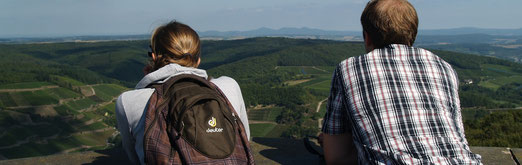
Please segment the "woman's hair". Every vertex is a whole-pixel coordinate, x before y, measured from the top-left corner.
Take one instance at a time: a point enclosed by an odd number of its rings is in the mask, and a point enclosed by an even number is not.
[[[412,46],[416,38],[418,25],[418,19],[416,11],[412,5],[406,0],[370,0],[364,10],[361,16],[361,22],[363,29],[369,36],[376,48],[381,48],[390,44],[403,44]]]
[[[200,42],[198,34],[194,30],[188,26],[179,22],[173,21],[156,28],[153,33],[151,37],[151,47],[152,51],[156,56],[156,60],[152,60],[151,63],[152,69],[153,71],[171,63],[175,63],[182,66],[193,67],[197,67],[200,56]]]

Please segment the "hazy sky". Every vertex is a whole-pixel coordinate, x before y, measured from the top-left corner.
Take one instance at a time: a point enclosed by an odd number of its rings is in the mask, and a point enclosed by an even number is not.
[[[156,26],[174,19],[185,23],[200,31],[216,30],[221,31],[242,30],[250,30],[262,27],[274,28],[289,27],[305,27],[329,30],[360,30],[359,16],[368,0],[215,0],[75,0],[0,0],[0,37],[38,37],[84,35],[144,34],[150,33]],[[420,29],[436,29],[466,27],[493,28],[522,28],[522,0],[409,0],[417,9],[420,21]]]

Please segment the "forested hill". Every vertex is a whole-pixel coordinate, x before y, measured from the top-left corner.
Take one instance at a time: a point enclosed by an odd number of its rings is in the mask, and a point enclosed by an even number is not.
[[[111,134],[114,130],[114,100],[122,91],[131,89],[143,76],[142,69],[148,61],[147,52],[149,41],[119,41],[79,43],[0,44],[0,158],[14,158],[111,147],[107,140],[117,145],[117,134]],[[325,112],[325,103],[330,88],[332,72],[339,62],[349,57],[364,54],[364,45],[359,42],[347,42],[324,40],[273,38],[264,38],[220,41],[202,41],[202,63],[200,67],[207,70],[210,76],[217,77],[225,75],[236,79],[240,85],[247,108],[252,137],[275,137],[300,138],[306,135],[314,135],[318,132],[321,119]],[[461,104],[464,110],[463,117],[471,122],[466,123],[466,130],[472,130],[468,136],[471,145],[513,147],[522,147],[521,138],[517,132],[522,132],[521,110],[507,111],[503,110],[522,108],[522,64],[507,61],[495,58],[445,51],[431,50],[436,54],[451,64],[459,74]],[[35,128],[56,128],[39,130]],[[497,119],[504,123],[495,123]],[[24,122],[27,118],[32,122]],[[488,135],[488,139],[480,138]],[[496,110],[503,114],[496,114]],[[494,130],[488,132],[481,130]]]
[[[311,76],[321,77],[321,81],[328,81],[327,76],[338,62],[349,57],[364,54],[363,43],[322,40],[275,38],[250,38],[239,40],[215,41],[202,41],[202,63],[200,67],[208,70],[211,76],[227,75],[237,79],[241,85],[252,86],[283,86],[286,82],[294,80],[310,80]],[[88,83],[118,83],[132,88],[143,76],[142,68],[148,61],[146,53],[149,42],[143,41],[121,41],[82,43],[20,44],[0,44],[1,74],[0,83],[8,83],[30,81],[45,81],[48,74],[63,75]],[[520,64],[494,58],[453,52],[432,50],[433,52],[452,64],[457,71],[461,82],[464,96],[475,99],[464,99],[463,105],[467,107],[517,107],[521,100],[517,90],[507,90],[513,88],[518,90],[522,80],[522,68]],[[303,73],[298,69],[289,69],[289,66],[304,66],[315,67],[324,72],[320,75]],[[247,97],[258,98],[246,91]],[[259,102],[254,100],[246,101],[251,103]],[[498,94],[497,90],[502,90],[503,94]],[[497,101],[507,99],[512,101]],[[470,90],[476,92],[465,92]]]

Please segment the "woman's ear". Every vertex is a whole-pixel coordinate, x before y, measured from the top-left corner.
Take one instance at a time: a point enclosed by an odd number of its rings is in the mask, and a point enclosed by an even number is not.
[[[153,61],[155,61],[157,57],[155,53],[152,53],[151,56]]]
[[[202,58],[198,58],[198,60],[196,66],[197,67],[200,65],[201,59]]]

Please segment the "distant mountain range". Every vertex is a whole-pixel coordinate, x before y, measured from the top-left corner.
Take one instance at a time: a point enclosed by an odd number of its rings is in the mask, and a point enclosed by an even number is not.
[[[362,32],[360,31],[341,31],[325,30],[302,27],[304,28],[290,28],[272,29],[263,27],[258,29],[246,31],[209,31],[199,32],[200,35],[205,37],[214,36],[226,37],[235,36],[246,36],[250,37],[261,36],[276,36],[287,35],[291,36],[306,35],[315,35],[338,36],[361,36]],[[419,35],[452,35],[475,34],[498,35],[504,35],[508,36],[513,35],[522,35],[522,28],[516,29],[487,29],[466,27],[464,28],[444,29],[422,30],[419,31]]]
[[[300,28],[286,28],[274,29],[263,27],[255,30],[239,31],[202,31],[198,32],[201,37],[205,39],[232,39],[256,37],[283,37],[300,38],[323,39],[337,40],[354,41],[362,41],[362,31],[347,31],[325,30],[304,27]],[[0,43],[16,43],[39,42],[78,42],[101,41],[128,40],[144,40],[149,39],[150,34],[139,34],[135,35],[104,35],[82,36],[58,37],[52,37],[42,38],[34,37],[4,38],[0,37]],[[461,38],[461,35],[465,35],[494,36],[488,38],[508,37],[517,36],[518,39],[522,34],[522,28],[516,29],[487,29],[466,27],[464,28],[442,29],[424,30],[420,30],[418,34],[419,37],[428,36],[443,36],[451,38]]]

